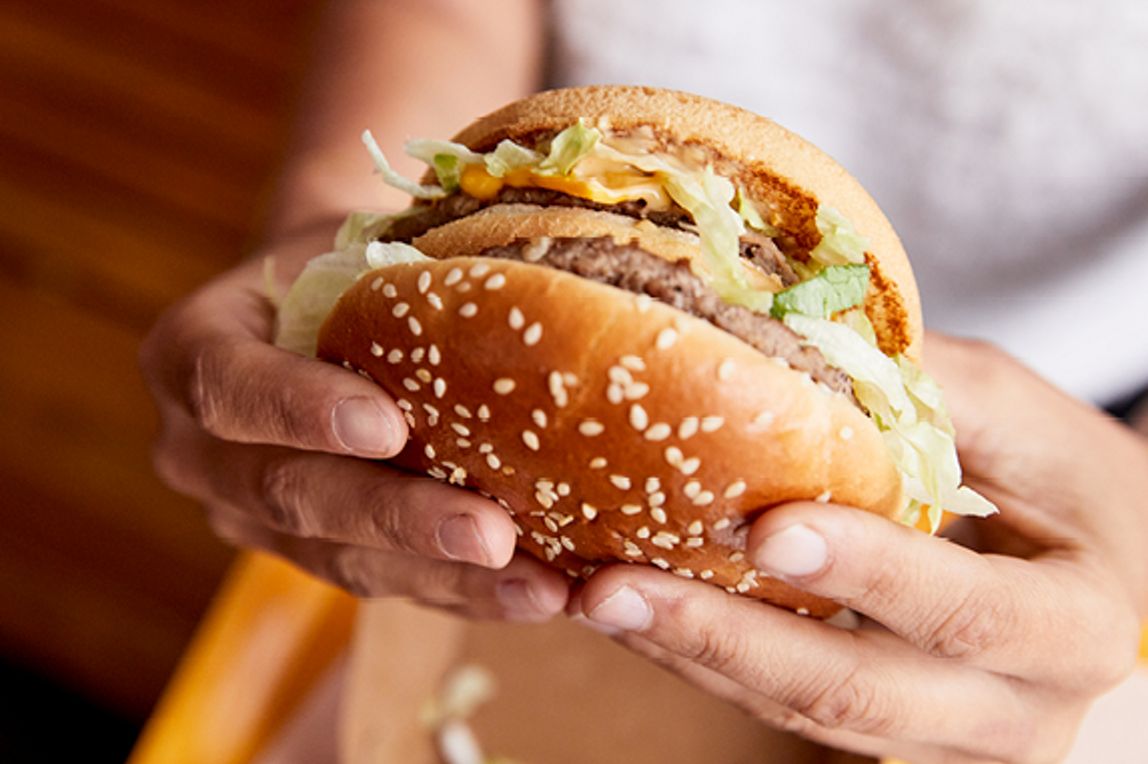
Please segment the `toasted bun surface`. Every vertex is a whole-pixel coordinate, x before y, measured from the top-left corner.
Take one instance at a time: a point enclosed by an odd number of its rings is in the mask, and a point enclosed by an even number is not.
[[[743,556],[747,524],[758,510],[784,501],[820,497],[890,515],[900,506],[899,479],[875,425],[843,396],[831,393],[709,324],[661,304],[549,268],[510,261],[457,257],[428,263],[390,266],[365,275],[342,299],[320,333],[320,356],[363,372],[387,390],[407,413],[412,435],[399,463],[476,489],[494,497],[516,517],[524,548],[579,577],[610,561],[646,562],[816,615],[828,615],[837,607],[755,573]]]
[[[868,242],[874,286],[865,308],[876,329],[881,348],[888,354],[901,352],[917,360],[923,331],[919,296],[907,257],[897,234],[869,193],[845,170],[821,150],[767,118],[725,103],[686,93],[640,86],[591,86],[542,92],[508,105],[480,119],[457,134],[455,140],[479,151],[490,150],[506,137],[527,144],[551,136],[582,118],[589,124],[605,127],[617,134],[649,134],[665,149],[696,156],[699,165],[712,164],[718,173],[736,180],[757,205],[764,219],[797,239],[808,250],[822,239],[814,220],[819,207],[824,204],[842,214]]]

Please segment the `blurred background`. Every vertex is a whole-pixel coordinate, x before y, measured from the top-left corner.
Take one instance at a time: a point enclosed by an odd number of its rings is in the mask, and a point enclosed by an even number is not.
[[[53,761],[83,751],[83,761],[123,761],[227,566],[232,553],[209,534],[195,505],[166,490],[152,474],[148,451],[156,420],[136,368],[137,345],[162,308],[247,253],[257,236],[262,205],[285,144],[292,103],[318,2],[310,0],[0,0],[0,507],[0,761]]]

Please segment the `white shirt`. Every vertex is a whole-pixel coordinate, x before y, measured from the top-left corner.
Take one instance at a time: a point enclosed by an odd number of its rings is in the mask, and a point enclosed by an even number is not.
[[[927,326],[995,341],[1080,398],[1104,403],[1148,385],[1148,36],[1148,3],[1141,0],[819,0],[658,0],[554,0],[554,84],[637,83],[684,89],[730,102],[770,117],[814,142],[850,170],[880,203],[905,243],[921,288]]]

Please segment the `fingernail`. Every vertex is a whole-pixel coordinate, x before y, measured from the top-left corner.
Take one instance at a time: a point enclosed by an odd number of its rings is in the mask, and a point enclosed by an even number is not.
[[[641,631],[650,624],[653,614],[651,607],[641,594],[628,586],[622,586],[586,614],[590,620],[601,625],[623,631]]]
[[[497,600],[504,610],[504,614],[508,620],[529,621],[543,620],[553,615],[535,595],[527,581],[523,579],[510,579],[499,582],[496,587],[495,594]]]
[[[486,566],[490,564],[491,556],[473,518],[467,515],[456,515],[441,522],[437,529],[437,540],[442,551],[452,559]]]
[[[801,577],[811,575],[819,571],[825,566],[828,555],[827,543],[822,536],[804,524],[794,524],[766,538],[753,555],[755,567],[785,577]]]
[[[363,397],[355,397],[342,400],[335,407],[332,413],[332,427],[335,435],[342,446],[350,452],[374,455],[391,455],[397,451],[398,439],[398,429],[392,418],[386,415],[376,401]]]

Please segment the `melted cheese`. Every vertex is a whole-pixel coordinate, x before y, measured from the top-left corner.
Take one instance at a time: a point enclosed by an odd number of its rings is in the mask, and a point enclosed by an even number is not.
[[[517,188],[540,188],[562,193],[602,204],[615,204],[626,201],[640,199],[645,200],[651,209],[667,209],[671,203],[659,176],[640,173],[628,168],[606,171],[595,177],[554,176],[536,173],[532,168],[516,168],[501,178],[491,175],[482,164],[470,164],[463,169],[460,179],[460,190],[475,198],[485,201],[493,200],[505,185]]]

